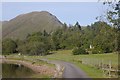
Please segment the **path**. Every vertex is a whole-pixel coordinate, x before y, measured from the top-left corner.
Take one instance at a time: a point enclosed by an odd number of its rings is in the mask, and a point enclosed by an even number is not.
[[[52,61],[50,61],[46,59],[40,59],[46,61],[50,63],[57,64],[59,64],[65,67],[62,77],[65,78],[88,78],[88,77],[84,71],[83,71],[79,68],[73,64],[68,62],[60,61],[56,60]]]

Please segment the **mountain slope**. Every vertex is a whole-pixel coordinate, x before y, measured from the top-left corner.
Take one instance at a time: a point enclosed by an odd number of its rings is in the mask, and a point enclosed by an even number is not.
[[[33,12],[25,14],[20,15],[14,18],[9,21],[7,21],[2,24],[2,28],[3,28],[2,30],[3,38],[7,38],[20,39],[25,39],[25,38],[27,35],[32,33],[35,32],[46,30],[47,32],[51,32],[54,31],[62,26],[62,24],[55,16],[50,13],[46,11],[43,11],[39,12]]]

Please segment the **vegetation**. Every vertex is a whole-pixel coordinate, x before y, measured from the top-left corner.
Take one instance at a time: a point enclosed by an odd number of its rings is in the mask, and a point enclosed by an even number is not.
[[[2,46],[2,50],[3,54],[8,54],[17,52],[16,51],[17,45],[14,41],[10,39],[7,39],[3,41]]]
[[[86,54],[88,54],[85,49],[81,47],[82,48],[76,48],[72,51],[73,55]]]
[[[119,53],[120,51],[120,1],[116,1],[116,0],[109,2],[110,1],[106,1],[102,4],[106,5],[110,6],[109,7],[106,12],[105,15],[104,13],[102,17],[105,16],[107,21],[114,27],[116,28],[116,36],[115,34],[116,38],[117,45],[116,48]]]
[[[3,42],[3,53],[5,53],[6,51],[6,49],[13,48],[15,48],[10,51],[7,52],[14,53],[17,49],[17,51],[23,54],[32,55],[45,55],[49,53],[49,51],[54,50],[65,49],[74,49],[73,51],[73,54],[87,54],[87,52],[92,52],[93,54],[102,53],[108,53],[117,51],[116,48],[116,37],[115,39],[116,31],[115,33],[116,28],[111,27],[111,26],[104,22],[98,21],[93,24],[89,25],[86,27],[81,27],[78,22],[73,26],[67,26],[65,23],[62,28],[55,31],[50,34],[45,31],[45,30],[42,32],[36,32],[27,36],[25,40],[21,40],[11,41],[11,38],[10,41],[12,42],[6,42],[6,40],[8,41],[9,39],[4,39]],[[78,49],[75,49],[73,48],[78,47]],[[9,45],[11,46],[8,46]]]
[[[85,58],[90,59],[100,60],[104,59],[105,62],[104,63],[108,64],[110,60],[112,64],[112,66],[116,66],[117,68],[118,62],[118,55],[113,53],[105,54],[96,54],[82,55],[72,55],[72,50],[59,50],[57,51],[51,51],[54,53],[56,54],[53,54],[42,57],[43,56],[27,56],[23,59],[27,60],[34,62],[35,61],[38,59],[46,58],[50,60],[61,60],[65,61],[70,62],[76,65],[86,72],[89,77],[94,78],[104,78],[107,76],[104,76],[101,70],[88,66],[81,64],[80,61]],[[20,56],[13,54],[6,57],[11,58],[12,58],[16,59],[14,58],[18,59],[19,57],[21,61],[22,59],[23,58],[20,58]],[[42,64],[41,61],[40,64]],[[37,63],[39,62],[38,60]]]
[[[56,17],[50,13],[46,11],[42,11],[40,12],[34,11],[36,12],[32,12],[21,15],[18,16],[13,19],[12,19],[9,21],[2,22],[5,24],[2,24],[2,31],[3,39],[10,38],[15,39],[13,40],[18,39],[23,40],[27,37],[26,36],[35,32],[41,31],[42,32],[45,30],[49,33],[58,29],[62,26],[62,23],[56,18],[58,17]]]
[[[94,78],[104,78],[107,76],[104,76],[102,70],[100,70],[96,68],[90,67],[92,66],[87,66],[80,63],[82,62],[79,62],[83,59],[87,59],[102,60],[103,59],[105,64],[109,64],[108,63],[110,60],[112,64],[112,66],[114,66],[118,67],[118,55],[113,53],[105,54],[96,54],[82,55],[74,55],[70,54],[72,53],[72,50],[61,50],[57,51],[54,51],[55,54],[45,56],[45,58],[51,59],[54,60],[61,60],[69,62],[71,62],[79,67],[80,67],[80,69],[84,70],[87,74],[89,77]],[[94,60],[93,62],[95,62]]]
[[[114,52],[119,51],[119,15],[119,6],[118,6],[120,2],[119,1],[116,5],[116,2],[113,8],[112,9],[114,10],[108,10],[107,14],[107,19],[112,25],[105,23],[107,22],[102,21],[94,22],[96,23],[83,27],[82,28],[78,22],[75,23],[75,25],[69,25],[69,26],[65,23],[63,24],[61,28],[57,28],[57,30],[50,32],[45,29],[42,29],[42,31],[31,33],[33,34],[28,34],[24,40],[19,40],[19,39],[14,41],[10,39],[4,39],[3,42],[3,53],[13,53],[17,51],[17,52],[21,52],[22,54],[35,55],[45,55],[49,53],[49,51],[54,50],[58,50],[63,49],[61,50],[68,49],[73,49],[73,54],[86,54],[86,52],[95,54],[106,53]],[[45,16],[51,13],[45,12],[44,11],[42,12],[41,13],[42,16],[44,12],[46,15],[43,16],[47,17]],[[112,6],[112,3],[107,2],[103,4],[109,4],[109,6]],[[29,13],[29,15],[32,15],[34,13]],[[38,14],[36,11],[34,14]],[[42,26],[45,27],[45,26],[46,25]],[[116,24],[117,26],[117,27],[115,26]],[[60,23],[59,20],[58,22]],[[79,49],[74,49],[77,48]],[[27,13],[26,15],[28,15]],[[52,18],[52,15],[51,16]],[[56,21],[56,18],[55,19]]]
[[[42,31],[35,32],[31,34],[28,34],[24,40],[18,40],[20,39],[15,40],[9,39],[3,39],[2,46],[3,46],[2,51],[3,49],[3,54],[14,53],[18,52],[24,55],[34,55],[35,58],[42,58],[43,55],[47,55],[43,57],[45,58],[57,60],[62,60],[74,63],[75,64],[84,70],[89,76],[96,77],[100,77],[101,74],[102,76],[102,70],[93,69],[89,66],[84,66],[86,65],[79,64],[81,60],[85,58],[89,58],[100,59],[100,60],[104,58],[105,61],[109,61],[110,60],[112,61],[112,65],[117,66],[118,64],[118,55],[114,53],[120,52],[119,51],[120,41],[120,23],[119,16],[120,18],[119,8],[118,6],[120,2],[119,2],[114,6],[113,11],[110,11],[106,13],[108,22],[109,20],[109,25],[107,22],[101,21],[100,20],[84,27],[80,26],[79,22],[76,22],[75,25],[69,25],[69,27],[66,23],[62,24],[62,28],[58,28],[54,31],[47,31],[46,29],[42,29]],[[99,73],[98,74],[94,74],[95,70]],[[111,6],[112,3],[107,3]],[[56,53],[51,55],[48,55],[52,53]],[[81,54],[88,54],[86,55],[79,55]],[[113,17],[116,15],[117,15],[115,18]]]

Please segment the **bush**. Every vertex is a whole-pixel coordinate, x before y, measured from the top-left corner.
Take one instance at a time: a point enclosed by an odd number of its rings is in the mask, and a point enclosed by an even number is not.
[[[16,52],[17,44],[15,43],[16,42],[11,39],[4,39],[2,42],[2,53],[5,54],[15,53]]]
[[[21,54],[34,55],[39,55],[44,56],[42,55],[47,55],[48,49],[47,50],[47,45],[41,42],[30,42],[28,43],[27,43],[18,47],[19,52],[23,53]]]
[[[92,54],[98,54],[100,52],[97,50],[93,49],[92,52]]]
[[[72,54],[75,55],[84,54],[88,54],[88,52],[86,52],[86,50],[84,48],[80,47],[81,48],[77,48],[73,49]]]
[[[92,51],[92,54],[99,54],[104,52],[100,49],[96,49],[98,48],[90,50]]]

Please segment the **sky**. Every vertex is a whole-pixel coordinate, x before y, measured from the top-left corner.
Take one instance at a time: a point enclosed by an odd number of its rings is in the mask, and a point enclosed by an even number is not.
[[[57,17],[63,24],[64,22],[68,24],[74,24],[78,21],[80,25],[84,26],[89,25],[94,22],[96,21],[96,17],[102,15],[106,9],[107,7],[102,4],[102,2],[2,2],[2,18],[0,15],[0,18],[2,21],[9,20],[21,14],[23,14],[35,11],[47,11],[51,13]]]

